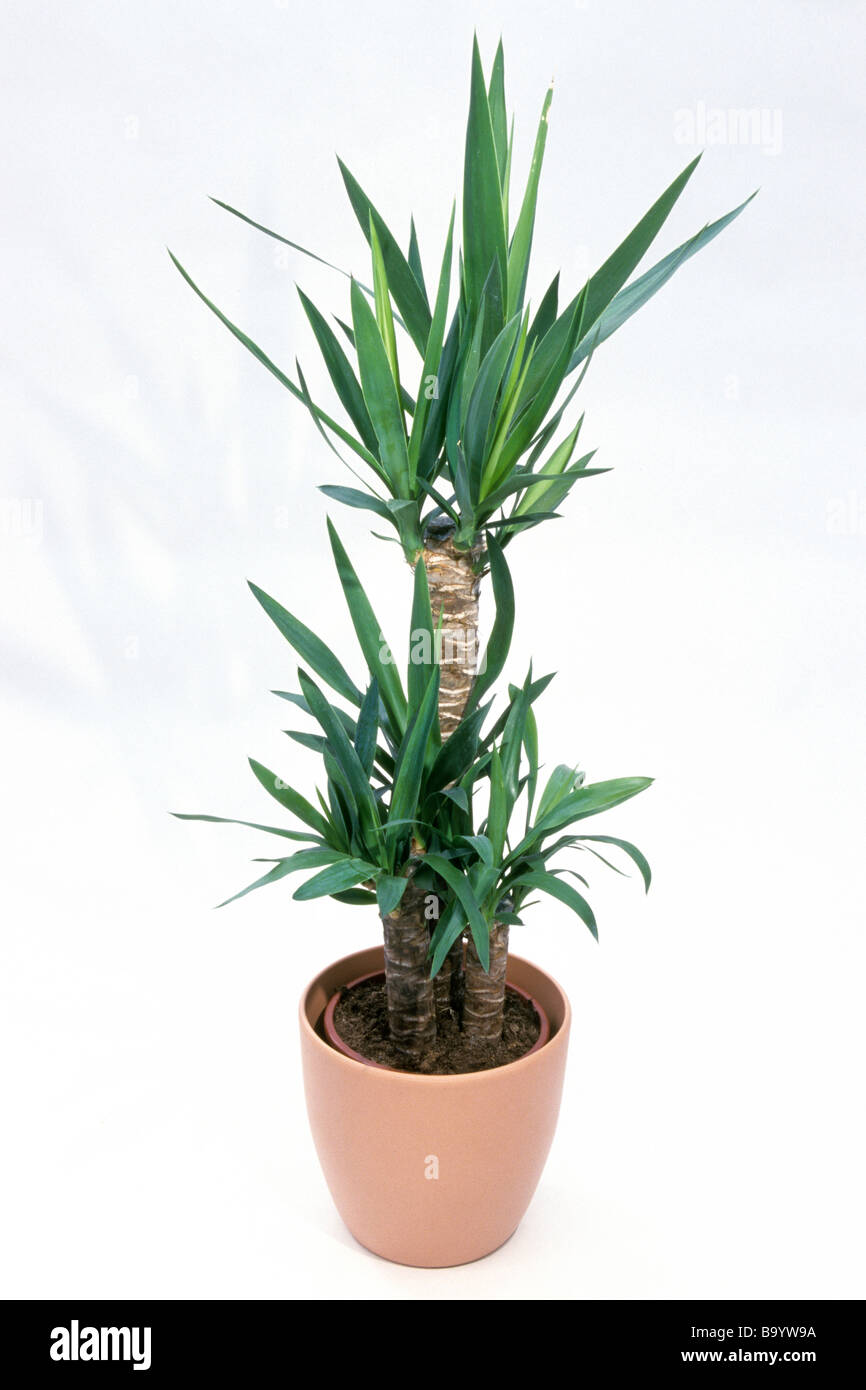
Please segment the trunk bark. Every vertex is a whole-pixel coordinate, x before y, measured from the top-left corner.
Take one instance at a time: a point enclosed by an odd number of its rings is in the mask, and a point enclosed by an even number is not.
[[[436,1036],[436,1013],[434,983],[429,977],[428,956],[429,929],[425,914],[426,895],[410,881],[397,910],[382,918],[384,937],[386,984],[391,1039],[409,1061],[417,1061]]]
[[[434,987],[437,1022],[443,1022],[453,1018],[459,1022],[461,1018],[463,986],[463,941],[462,936],[454,943],[434,980]]]
[[[428,534],[422,554],[428,578],[434,629],[442,615],[439,709],[440,731],[444,742],[459,724],[476,673],[478,654],[478,615],[480,580],[474,569],[480,557],[480,550],[462,551],[456,549],[451,534],[439,536]]]
[[[472,1041],[480,1044],[498,1041],[502,1034],[509,931],[507,924],[494,923],[490,930],[490,972],[483,971],[471,934],[467,937],[464,981],[463,1030]]]

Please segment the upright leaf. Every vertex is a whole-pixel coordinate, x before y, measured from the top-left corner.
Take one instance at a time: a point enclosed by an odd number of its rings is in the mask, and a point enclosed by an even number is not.
[[[463,215],[464,278],[470,319],[474,322],[480,309],[482,292],[492,267],[496,268],[499,284],[504,288],[507,284],[507,254],[499,169],[489,104],[476,37],[473,48],[470,104],[465,147]]]
[[[507,273],[508,294],[507,298],[506,317],[509,318],[523,306],[533,233],[539,184],[548,127],[548,118],[553,92],[552,86],[548,90],[542,108],[526,189],[508,254]]]
[[[411,496],[407,445],[400,399],[378,324],[357,282],[353,280],[351,294],[353,324],[363,395],[378,441],[380,458],[389,478],[394,497],[407,498]]]
[[[370,241],[370,225],[372,217],[380,243],[391,292],[410,336],[422,358],[425,352],[431,317],[425,294],[392,234],[375,208],[343,162],[338,159],[339,168],[352,206],[365,237]]]
[[[406,700],[393,656],[367,596],[332,523],[329,518],[328,533],[337,569],[355,631],[371,675],[377,680],[382,699],[395,730],[399,733],[405,725],[406,713]]]

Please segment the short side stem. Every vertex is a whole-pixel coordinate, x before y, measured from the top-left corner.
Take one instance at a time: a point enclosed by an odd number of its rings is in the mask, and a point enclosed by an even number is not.
[[[480,1044],[498,1041],[502,1036],[508,951],[509,928],[507,924],[493,923],[490,929],[490,972],[484,972],[471,935],[467,938],[465,970],[465,991],[463,1009],[463,1030],[469,1039]]]

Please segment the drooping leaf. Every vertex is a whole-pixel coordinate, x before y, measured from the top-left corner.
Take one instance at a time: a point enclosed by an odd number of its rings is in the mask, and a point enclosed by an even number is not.
[[[600,835],[587,836],[581,835],[578,839],[579,844],[588,841],[613,845],[619,848],[630,857],[637,867],[642,877],[646,892],[649,891],[652,876],[650,866],[646,858],[638,848],[629,841],[616,837]]]
[[[376,872],[376,866],[354,858],[343,859],[315,875],[299,887],[293,894],[294,900],[305,901],[346,891],[359,883],[372,879]]]
[[[340,695],[354,704],[360,706],[362,695],[337,658],[323,642],[308,628],[254,583],[248,581],[251,591],[278,629],[306,664]]]
[[[485,972],[489,970],[489,929],[482,915],[469,880],[446,859],[438,854],[427,854],[424,861],[436,871],[454,893],[466,914],[479,959]]]
[[[396,525],[395,515],[386,502],[371,494],[339,485],[320,485],[318,490],[328,497],[352,508],[371,511],[390,524]]]
[[[570,885],[553,875],[542,871],[531,871],[519,876],[513,883],[512,887],[522,886],[535,888],[552,896],[571,908],[587,926],[594,937],[598,940],[597,924],[591,907],[584,897]]]
[[[174,255],[169,251],[169,256],[183,278],[201,300],[243,346],[297,399],[310,408],[318,421],[325,425],[361,458],[375,470],[379,467],[378,460],[366,447],[326,413],[308,399],[303,391],[282,372],[261,348],[220,311],[217,307],[199,288]]]
[[[329,828],[327,823],[320,813],[299,793],[254,759],[249,758],[249,764],[258,781],[271,796],[300,820],[326,839],[328,838]]]
[[[316,849],[307,851],[302,851],[292,856],[278,860],[271,870],[239,892],[217,905],[222,907],[241,898],[254,890],[278,881],[287,875],[304,869],[332,863],[340,857],[338,853],[329,849]]]
[[[386,917],[398,907],[403,897],[409,880],[404,876],[393,876],[381,873],[376,880],[376,891],[379,913],[382,918]]]

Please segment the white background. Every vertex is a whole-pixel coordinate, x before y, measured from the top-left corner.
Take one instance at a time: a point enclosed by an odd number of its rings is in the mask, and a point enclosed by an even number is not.
[[[863,474],[863,4],[824,3],[412,3],[5,2],[4,139],[2,658],[2,1292],[15,1297],[594,1298],[863,1297],[864,587],[866,484]],[[297,353],[313,385],[328,394],[293,282],[345,317],[346,282],[228,217],[206,199],[215,194],[367,278],[365,246],[338,179],[336,149],[404,238],[414,209],[429,282],[434,277],[461,165],[473,25],[488,64],[503,32],[509,105],[517,108],[516,180],[521,187],[544,87],[557,77],[530,292],[536,301],[557,266],[572,294],[696,151],[683,141],[683,110],[759,108],[771,138],[711,146],[658,243],[659,256],[761,185],[752,207],[598,354],[582,391],[587,441],[615,471],[576,490],[562,519],[513,545],[519,623],[510,673],[559,671],[539,710],[546,762],[581,760],[592,778],[648,772],[657,784],[597,828],[633,836],[649,853],[657,877],[647,900],[636,882],[593,874],[601,948],[565,909],[546,901],[514,943],[563,982],[576,1009],[561,1127],[536,1199],[513,1241],[490,1259],[462,1270],[423,1272],[391,1266],[355,1246],[332,1209],[307,1131],[300,1082],[295,1008],[303,985],[327,961],[376,940],[376,918],[327,902],[299,907],[283,884],[216,914],[211,906],[256,875],[247,860],[271,851],[254,832],[171,821],[170,808],[270,819],[245,760],[251,753],[312,790],[313,760],[282,736],[287,710],[267,692],[293,683],[293,658],[246,591],[247,576],[273,592],[358,666],[325,542],[323,482],[347,481],[298,406],[226,335],[169,265],[167,242],[210,294],[289,370]],[[397,549],[370,538],[363,515],[336,509],[335,518],[390,634],[406,630],[410,582]]]

